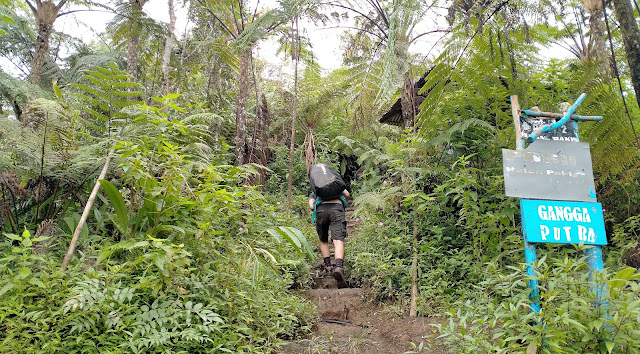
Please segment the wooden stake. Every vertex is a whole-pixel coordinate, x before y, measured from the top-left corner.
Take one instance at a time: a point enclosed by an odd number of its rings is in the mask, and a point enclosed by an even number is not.
[[[102,170],[98,178],[88,199],[80,220],[75,230],[67,252],[63,260],[61,267],[61,271],[66,271],[66,270],[75,250],[75,249],[79,235],[85,224],[91,210],[100,187],[100,180],[105,178],[107,172],[112,158],[115,153],[115,149],[113,147],[109,152]],[[116,140],[120,138],[126,124],[122,126]]]
[[[411,300],[410,301],[410,310],[409,317],[417,318],[417,308],[418,286],[418,226],[417,222],[418,218],[414,219],[413,230],[413,250],[412,273]]]

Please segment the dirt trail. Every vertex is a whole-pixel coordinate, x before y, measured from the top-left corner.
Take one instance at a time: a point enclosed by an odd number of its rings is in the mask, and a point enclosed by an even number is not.
[[[287,342],[281,349],[280,353],[286,354],[293,353],[366,353],[397,354],[412,350],[411,342],[418,344],[423,340],[423,336],[434,336],[435,328],[429,324],[441,323],[441,319],[425,318],[403,318],[384,310],[382,306],[367,301],[366,290],[359,288],[350,288],[338,289],[336,281],[330,276],[323,276],[317,271],[314,277],[315,288],[301,292],[301,296],[307,298],[316,306],[319,319],[313,332],[308,338]],[[347,214],[349,237],[347,241],[354,236],[355,222],[350,216],[351,209]],[[448,353],[444,347],[427,352],[423,351],[420,353]],[[321,268],[319,263],[316,269]]]
[[[289,342],[282,348],[281,353],[389,353],[403,353],[412,349],[410,342],[418,344],[423,340],[423,336],[429,336],[434,334],[434,328],[429,325],[441,321],[433,318],[402,318],[386,312],[379,306],[370,303],[365,300],[365,290],[360,288],[346,288],[344,289],[313,289],[305,291],[302,295],[313,302],[317,306],[320,319],[313,334],[309,338]],[[447,353],[444,347],[428,353]]]

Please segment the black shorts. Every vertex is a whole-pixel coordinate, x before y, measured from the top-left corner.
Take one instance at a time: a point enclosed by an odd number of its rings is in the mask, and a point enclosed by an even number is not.
[[[316,206],[316,228],[320,241],[324,243],[328,242],[329,230],[331,230],[331,236],[332,240],[336,240],[343,241],[347,235],[347,231],[344,206],[340,203],[326,203]]]

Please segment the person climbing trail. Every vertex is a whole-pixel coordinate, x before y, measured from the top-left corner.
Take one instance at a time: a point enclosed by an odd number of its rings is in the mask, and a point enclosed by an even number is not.
[[[347,200],[350,196],[343,178],[330,166],[322,163],[311,165],[308,176],[312,191],[309,197],[309,207],[313,212],[312,220],[315,224],[320,242],[320,251],[323,258],[325,270],[335,278],[340,288],[347,287],[344,278],[344,240],[347,234],[346,217]],[[331,256],[329,246],[329,231],[331,231],[331,238],[334,246],[335,266],[332,270]]]

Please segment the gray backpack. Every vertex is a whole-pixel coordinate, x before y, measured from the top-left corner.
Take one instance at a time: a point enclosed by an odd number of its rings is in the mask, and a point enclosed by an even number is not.
[[[329,165],[320,163],[312,165],[309,171],[309,179],[312,189],[316,196],[326,201],[327,200],[338,199],[342,195],[342,191],[346,189],[346,184],[339,173]]]

